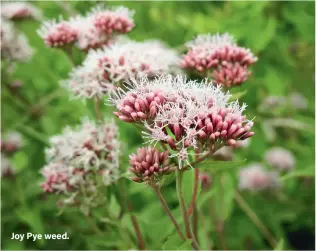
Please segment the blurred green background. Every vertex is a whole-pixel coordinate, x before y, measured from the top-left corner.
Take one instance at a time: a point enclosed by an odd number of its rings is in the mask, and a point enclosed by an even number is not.
[[[139,2],[106,2],[108,6],[123,5],[136,11],[134,17],[136,26],[127,36],[138,41],[155,38],[162,40],[172,47],[181,48],[183,44],[199,34],[208,33],[227,32],[233,35],[240,45],[251,49],[259,59],[252,69],[253,74],[244,85],[232,90],[233,93],[247,92],[239,99],[248,104],[247,117],[255,117],[255,135],[252,139],[250,147],[236,153],[233,159],[247,159],[247,163],[264,161],[264,152],[272,146],[282,146],[291,151],[296,157],[296,166],[291,177],[285,181],[281,190],[276,194],[243,194],[246,201],[278,240],[279,248],[296,249],[314,249],[315,207],[314,151],[315,77],[314,73],[315,53],[315,22],[315,2],[292,1],[272,2],[265,1],[203,2]],[[75,209],[68,209],[59,216],[56,204],[58,196],[42,194],[39,184],[42,179],[39,170],[45,164],[44,151],[49,137],[60,132],[67,125],[76,125],[84,115],[94,119],[93,105],[89,101],[85,104],[77,100],[69,100],[68,92],[60,87],[59,81],[66,78],[72,66],[68,58],[62,51],[47,48],[36,32],[40,22],[32,20],[23,20],[14,24],[26,34],[36,53],[28,63],[18,64],[10,77],[2,80],[2,85],[19,79],[24,84],[18,93],[29,100],[30,106],[25,106],[16,96],[3,87],[1,92],[2,132],[17,130],[23,135],[24,147],[11,158],[18,172],[14,177],[2,178],[1,215],[2,236],[1,249],[138,249],[132,242],[124,242],[118,229],[105,223],[96,223],[104,232],[94,233],[83,215]],[[225,225],[225,235],[229,249],[267,249],[271,248],[256,226],[234,200],[233,195],[238,186],[237,170],[221,173],[229,181],[225,189],[226,216]],[[173,228],[152,191],[143,185],[128,182],[128,192],[134,204],[134,214],[138,216],[148,249],[161,249]],[[275,112],[259,112],[258,108],[266,96],[275,95],[287,96],[294,91],[302,93],[308,101],[308,109],[299,112],[288,109]],[[93,1],[52,2],[31,2],[41,10],[46,18],[56,18],[60,15],[67,17],[73,13],[84,13],[98,2]],[[121,138],[124,143],[122,167],[127,168],[128,154],[141,144],[142,140],[138,132],[131,126],[117,121],[120,127]],[[68,233],[70,240],[13,241],[11,237],[13,233]],[[180,218],[174,184],[172,183],[162,190],[175,213]],[[266,120],[274,118],[289,118],[305,125],[297,127],[289,123],[275,127],[264,126]],[[204,222],[207,234],[217,249],[219,240],[210,221],[207,217]],[[192,189],[191,178],[189,173],[186,179],[186,194],[189,196]],[[113,197],[110,204],[110,209],[117,212],[118,204]],[[126,228],[132,228],[129,218],[125,217],[122,222]],[[103,106],[103,115],[111,116],[111,108]],[[163,246],[167,249],[174,248],[169,242]],[[207,243],[201,243],[202,248],[207,249]],[[201,204],[206,197],[199,197]],[[271,138],[271,131],[276,134]]]

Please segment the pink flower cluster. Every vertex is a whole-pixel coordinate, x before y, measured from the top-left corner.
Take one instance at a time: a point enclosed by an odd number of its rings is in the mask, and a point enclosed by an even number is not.
[[[222,93],[219,86],[214,86],[206,81],[199,83],[195,81],[188,81],[184,78],[180,76],[174,77],[169,75],[161,76],[151,81],[145,78],[138,81],[134,80],[128,91],[119,91],[113,96],[111,100],[116,106],[118,110],[114,114],[120,119],[126,122],[134,122],[144,124],[145,127],[144,136],[150,143],[161,142],[169,145],[171,149],[176,150],[180,168],[182,160],[188,162],[188,148],[198,149],[200,153],[201,151],[213,152],[225,145],[234,146],[239,140],[244,140],[254,135],[251,129],[253,122],[247,120],[245,115],[242,115],[246,105],[239,106],[238,102],[228,102],[230,97],[229,93]]]
[[[213,78],[216,84],[221,84],[228,87],[239,85],[246,81],[251,73],[248,69],[248,67],[256,62],[257,58],[252,54],[250,50],[237,46],[232,37],[227,34],[220,35],[200,35],[193,41],[187,43],[188,51],[183,57],[180,65],[184,69],[195,70],[205,76]]]
[[[266,171],[262,165],[255,163],[254,163],[240,170],[239,175],[239,188],[242,189],[253,191],[259,191],[267,189],[269,189],[277,187],[279,183],[278,179],[279,177],[277,172]]]
[[[210,174],[204,172],[204,173],[199,174],[199,179],[201,183],[201,187],[203,191],[206,191],[210,189],[212,185],[212,176],[211,178]]]
[[[51,47],[63,47],[74,43],[82,50],[86,51],[92,48],[92,49],[99,48],[105,45],[108,45],[111,40],[113,40],[113,36],[117,34],[124,34],[130,31],[135,26],[132,18],[133,12],[123,7],[119,7],[115,9],[107,10],[100,6],[98,6],[85,16],[76,16],[67,21],[63,20],[56,22],[55,20],[44,22],[38,32],[38,33],[44,40],[47,45]]]
[[[110,35],[114,32],[121,33],[126,33],[132,30],[135,25],[132,19],[133,12],[132,12],[125,8],[124,7],[120,7],[112,11],[110,10],[105,10],[99,7],[97,7],[93,12],[93,19],[94,25],[100,32],[105,34]]]
[[[118,179],[119,172],[118,167],[119,145],[117,128],[114,123],[106,123],[96,124],[85,119],[80,126],[74,129],[70,128],[66,128],[62,134],[52,137],[50,141],[52,146],[46,150],[47,159],[49,163],[42,168],[41,172],[45,179],[44,183],[41,185],[45,192],[74,193],[79,193],[78,189],[87,186],[90,190],[96,183],[96,175],[102,177],[103,185],[109,185]]]
[[[161,179],[162,175],[169,174],[171,170],[170,167],[168,155],[168,151],[164,152],[161,152],[154,148],[149,147],[147,148],[138,148],[137,153],[130,156],[130,167],[131,165],[130,171],[137,176],[131,179],[136,182],[145,182],[143,181],[152,182],[150,181],[156,182]]]
[[[44,38],[46,45],[50,46],[51,47],[63,47],[67,45],[69,45],[73,43],[77,40],[78,36],[78,31],[72,27],[69,23],[65,21],[61,21],[60,23],[55,23],[57,22],[53,21],[50,23],[45,23],[42,27],[42,31],[46,25],[46,27],[51,30],[49,30]]]

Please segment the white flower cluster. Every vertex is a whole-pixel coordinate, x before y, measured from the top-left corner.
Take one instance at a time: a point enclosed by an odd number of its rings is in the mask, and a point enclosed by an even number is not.
[[[267,111],[271,111],[271,109],[283,108],[287,106],[295,110],[306,110],[308,107],[308,100],[301,93],[297,92],[293,92],[286,96],[267,96],[259,107],[259,110],[262,111],[266,112]]]
[[[36,8],[32,5],[26,2],[8,2],[4,3],[1,3],[1,16],[8,19],[20,19],[32,17],[31,18],[39,19],[43,16],[42,15],[39,9]]]
[[[119,177],[119,168],[118,170],[120,143],[118,140],[118,130],[114,122],[104,122],[97,124],[85,118],[80,126],[73,129],[69,127],[65,128],[62,134],[52,137],[50,141],[52,147],[46,150],[46,154],[48,165],[44,166],[41,172],[45,176],[45,181],[42,185],[43,189],[48,192],[58,192],[69,193],[77,192],[83,185],[87,185],[87,182],[91,183],[96,177],[101,177],[104,184],[109,185],[116,181]]]
[[[87,57],[82,64],[82,65],[73,69],[68,80],[63,83],[75,97],[84,99],[96,97],[100,98],[114,89],[123,82],[128,82],[130,78],[134,78],[138,79],[145,75],[152,76],[166,72],[170,72],[176,64],[178,60],[178,57],[175,51],[166,47],[165,45],[158,41],[152,41],[138,42],[126,40],[125,41],[121,41],[109,47],[97,50],[90,50]]]
[[[12,164],[10,160],[5,156],[2,153],[1,155],[1,166],[0,164],[1,170],[0,175],[1,175],[0,177],[2,178],[8,176],[9,176],[15,173],[15,169]]]
[[[226,33],[222,34],[216,34],[212,35],[210,34],[206,34],[198,35],[194,40],[190,41],[185,44],[187,48],[191,49],[197,57],[203,58],[207,58],[208,57],[213,53],[214,49],[225,46],[236,46],[236,43],[234,39],[230,34]]]
[[[24,62],[29,60],[33,54],[33,50],[28,43],[27,39],[24,34],[17,31],[14,26],[10,21],[8,21],[1,19],[0,29],[1,35],[1,57],[5,58],[12,61],[22,61]]]
[[[295,158],[291,152],[281,147],[274,147],[270,149],[265,153],[265,159],[268,164],[273,167],[275,167],[281,171],[287,171],[293,169],[295,166]]]
[[[254,163],[240,170],[239,175],[239,187],[240,189],[244,189],[252,191],[259,191],[267,189],[276,188],[279,184],[278,180],[279,176],[278,172],[272,171],[266,171],[264,167],[260,164],[256,163]]]

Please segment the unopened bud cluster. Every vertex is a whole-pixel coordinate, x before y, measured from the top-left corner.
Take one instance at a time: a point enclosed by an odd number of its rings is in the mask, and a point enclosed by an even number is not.
[[[206,34],[208,35],[200,35],[194,40],[187,43],[188,51],[183,57],[181,63],[182,68],[190,70],[194,70],[200,73],[204,76],[212,77],[216,84],[221,84],[228,87],[239,85],[246,81],[251,73],[248,68],[257,61],[257,59],[250,50],[238,46],[234,41],[233,37],[227,34],[219,35],[220,34],[212,35]]]
[[[173,166],[169,164],[168,151],[164,152],[161,152],[154,148],[149,147],[147,148],[140,148],[137,150],[137,154],[132,154],[130,157],[130,167],[131,165],[130,171],[136,176],[131,179],[136,182],[157,182],[161,179],[163,175],[171,173],[170,167]]]

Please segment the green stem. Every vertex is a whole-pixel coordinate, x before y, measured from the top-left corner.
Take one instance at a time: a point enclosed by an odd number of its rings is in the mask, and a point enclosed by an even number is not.
[[[186,233],[187,238],[192,240],[192,246],[195,250],[199,250],[199,248],[197,242],[195,238],[192,234],[191,228],[188,215],[187,216],[187,211],[186,207],[185,202],[183,191],[183,172],[177,169],[176,172],[176,179],[177,193],[181,211],[185,227]]]
[[[257,227],[265,237],[268,241],[271,246],[271,247],[275,247],[277,243],[276,239],[274,237],[270,232],[268,229],[262,222],[256,214],[250,207],[247,203],[242,196],[242,195],[237,192],[235,194],[235,199],[240,207],[246,214]]]
[[[152,186],[158,197],[166,213],[169,217],[174,225],[179,235],[182,240],[185,240],[185,237],[182,232],[179,225],[178,224],[167,204],[159,188],[156,184],[152,184]]]
[[[97,120],[101,121],[102,120],[101,107],[101,99],[99,98],[98,97],[95,101],[94,106]]]

